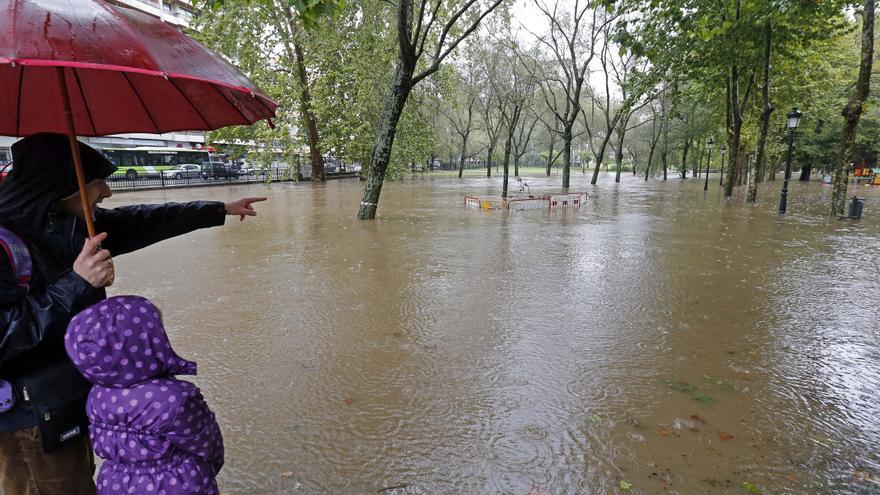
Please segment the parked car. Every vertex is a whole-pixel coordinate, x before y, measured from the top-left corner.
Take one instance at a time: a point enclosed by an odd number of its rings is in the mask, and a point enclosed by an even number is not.
[[[201,171],[202,178],[212,178],[216,179],[225,178],[238,178],[238,173],[227,165],[221,162],[210,162],[206,161],[202,162]]]
[[[1,182],[6,179],[6,178],[10,172],[11,174],[13,166],[11,162],[7,164],[0,163],[0,182]]]
[[[196,164],[181,164],[173,169],[164,171],[162,173],[163,178],[172,179],[197,178],[201,176],[202,168]]]

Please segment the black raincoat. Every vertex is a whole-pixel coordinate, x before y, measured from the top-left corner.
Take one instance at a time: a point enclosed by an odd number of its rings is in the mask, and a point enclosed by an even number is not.
[[[87,237],[85,221],[66,213],[60,208],[59,200],[77,191],[67,139],[62,135],[42,134],[21,140],[12,147],[14,170],[0,186],[0,224],[22,237],[29,249],[33,263],[33,274],[28,291],[19,288],[8,258],[0,252],[0,377],[13,383],[19,395],[18,405],[8,412],[0,413],[0,431],[11,431],[40,424],[44,450],[50,451],[87,430],[84,404],[90,386],[68,360],[63,343],[63,336],[72,317],[87,306],[106,297],[105,290],[95,288],[72,270],[73,263],[79,254]],[[140,205],[110,209],[97,209],[95,216],[96,231],[109,234],[103,245],[115,257],[196,229],[221,225],[225,222],[225,206],[219,202],[193,202],[185,204]],[[116,169],[100,153],[80,143],[86,182],[106,177]]]

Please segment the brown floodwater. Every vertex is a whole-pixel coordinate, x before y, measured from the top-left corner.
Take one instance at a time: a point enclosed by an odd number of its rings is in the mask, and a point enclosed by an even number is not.
[[[257,218],[183,236],[116,259],[117,281],[110,294],[144,294],[160,306],[177,352],[200,362],[197,382],[217,416],[226,440],[226,464],[218,479],[227,494],[473,494],[676,493],[681,494],[880,493],[880,188],[850,188],[868,197],[861,222],[827,221],[830,187],[793,182],[787,217],[776,214],[781,180],[761,188],[758,206],[723,201],[715,179],[707,196],[697,180],[642,181],[626,176],[620,185],[607,176],[593,189],[585,176],[574,174],[572,188],[596,195],[581,209],[556,211],[480,211],[464,209],[463,195],[496,193],[500,179],[415,178],[385,185],[378,221],[355,220],[363,184],[354,180],[118,193],[106,205],[267,195]],[[559,177],[528,179],[532,193],[558,191]]]

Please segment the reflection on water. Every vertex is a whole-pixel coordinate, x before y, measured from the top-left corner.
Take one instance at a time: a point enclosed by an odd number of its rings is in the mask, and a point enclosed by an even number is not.
[[[717,189],[705,196],[699,181],[603,182],[593,190],[585,177],[576,174],[573,187],[598,195],[580,210],[499,212],[465,210],[463,195],[494,193],[500,179],[416,179],[385,185],[379,221],[354,220],[362,185],[356,181],[119,193],[108,204],[269,195],[256,219],[195,233],[117,259],[118,277],[111,293],[140,293],[159,303],[179,352],[200,362],[198,381],[217,414],[227,441],[227,463],[219,480],[229,494],[321,493],[375,493],[384,487],[404,487],[382,493],[548,493],[617,493],[628,482],[632,493],[746,493],[744,482],[768,493],[880,492],[880,426],[880,261],[880,190],[858,189],[869,197],[860,223],[826,222],[827,186],[794,182],[786,218],[775,214],[780,182],[762,188],[759,206],[723,201]],[[532,192],[557,191],[559,178],[529,180]]]

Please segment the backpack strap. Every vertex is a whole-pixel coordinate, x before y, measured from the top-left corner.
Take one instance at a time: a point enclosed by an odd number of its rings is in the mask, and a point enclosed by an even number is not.
[[[29,250],[23,240],[17,234],[0,225],[0,244],[8,257],[13,272],[16,276],[19,289],[27,291],[29,288],[32,275],[32,262]]]

